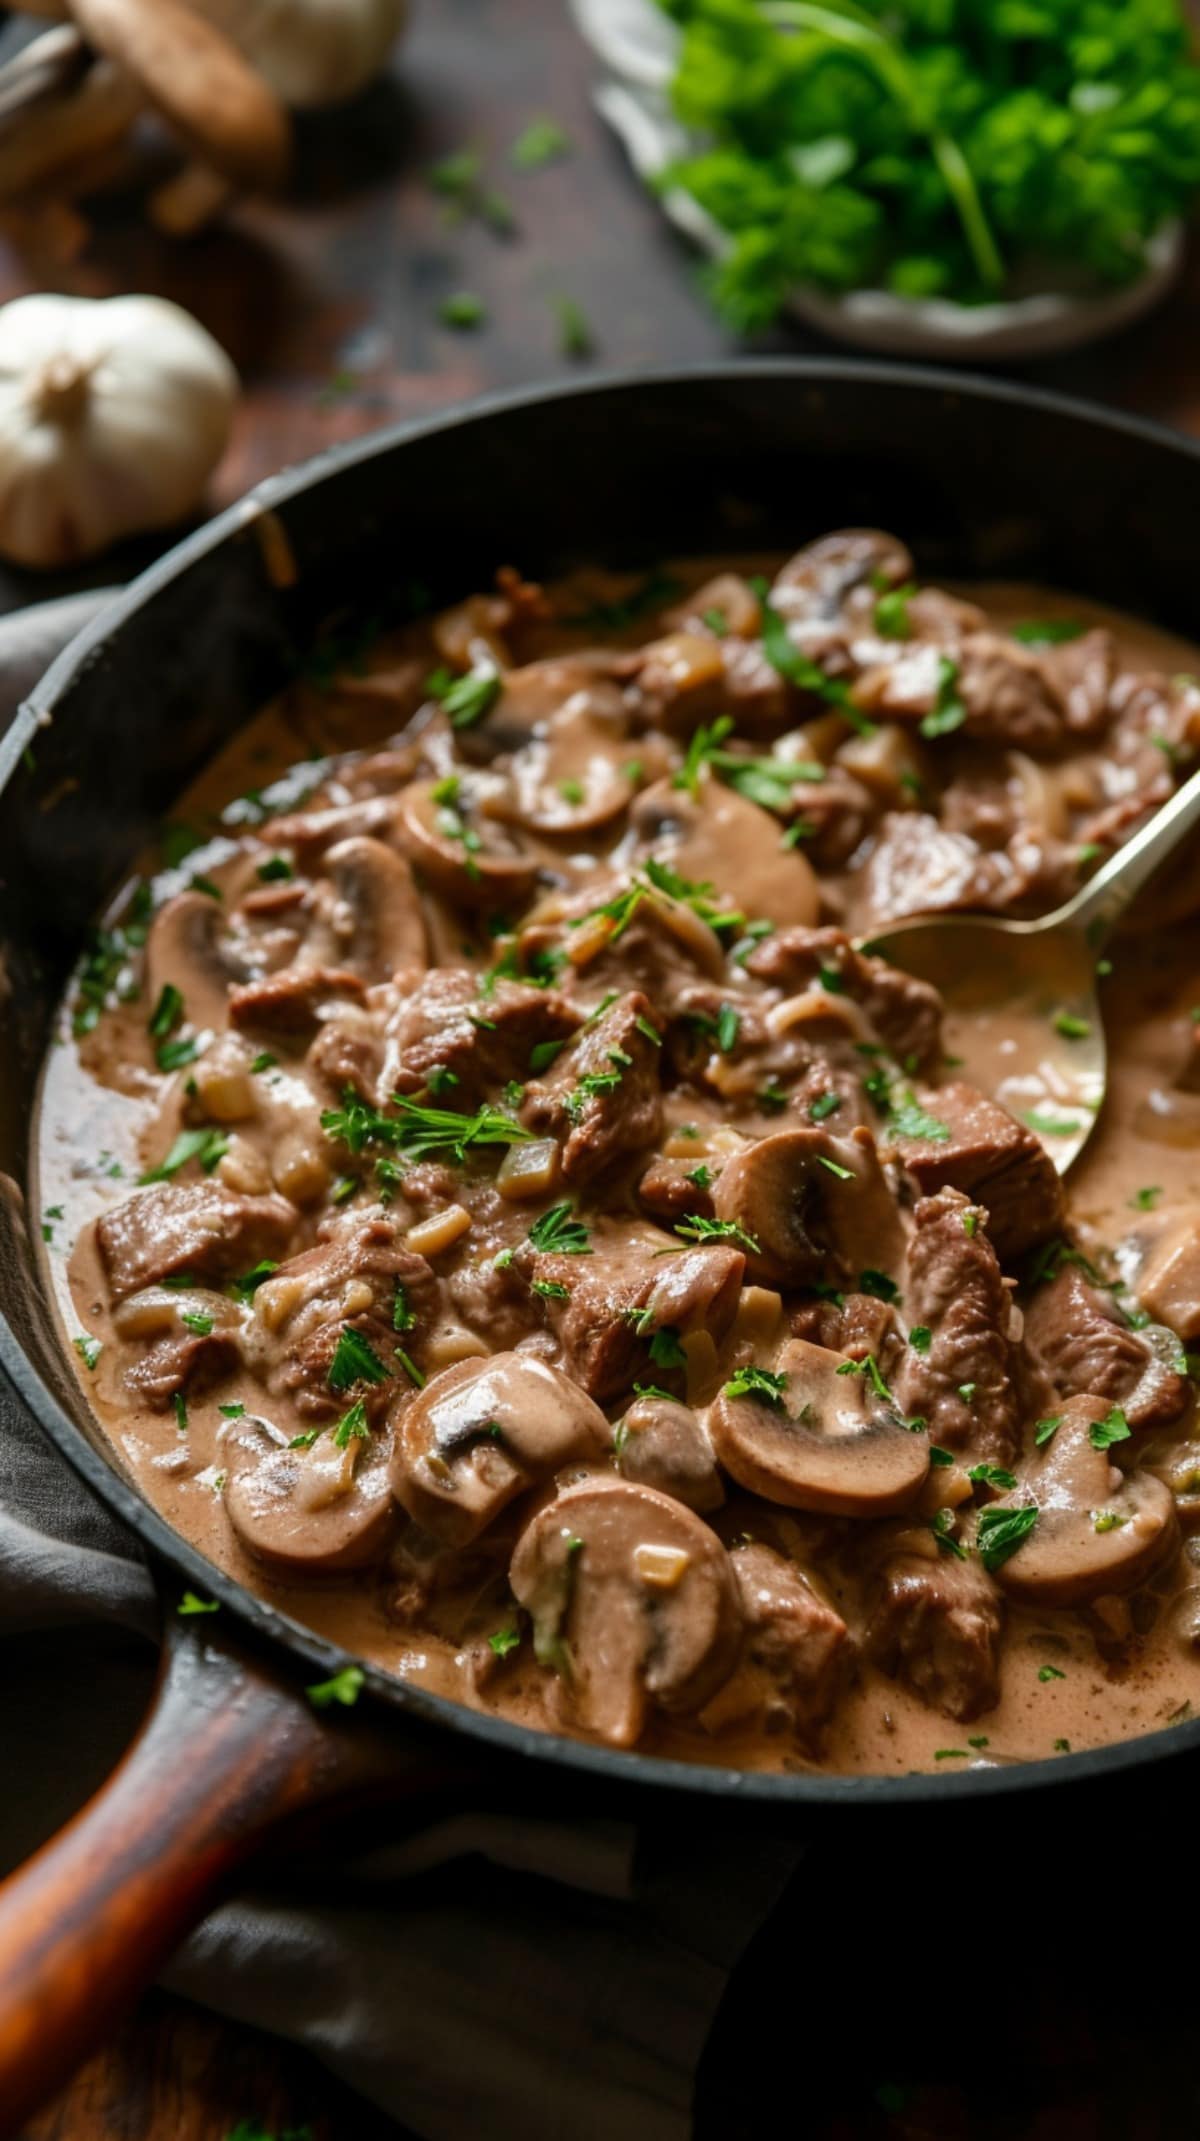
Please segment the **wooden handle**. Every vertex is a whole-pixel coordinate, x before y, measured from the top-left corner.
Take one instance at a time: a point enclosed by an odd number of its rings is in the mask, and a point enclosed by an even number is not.
[[[112,1776],[69,1825],[0,1888],[0,2135],[10,2135],[35,2108],[62,2087],[73,2067],[93,2050],[187,1932],[206,1914],[233,1873],[282,1825],[331,1802],[370,1791],[410,1797],[446,1783],[450,1767],[421,1759],[367,1719],[319,1716],[299,1692],[192,1621],[172,1621],[156,1699],[138,1737]]]

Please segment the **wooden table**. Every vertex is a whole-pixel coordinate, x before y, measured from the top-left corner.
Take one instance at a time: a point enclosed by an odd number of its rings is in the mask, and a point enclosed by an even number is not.
[[[298,179],[284,203],[245,205],[222,228],[175,246],[152,233],[129,198],[103,207],[86,248],[72,259],[24,256],[0,241],[0,300],[44,286],[93,295],[145,289],[177,299],[206,323],[237,361],[246,389],[233,442],[215,483],[215,502],[226,503],[269,472],[368,429],[494,388],[598,366],[640,366],[730,355],[737,346],[705,307],[692,259],[668,230],[589,107],[590,64],[560,0],[427,0],[390,76],[349,113],[310,118],[302,130]],[[310,2125],[314,2141],[371,2141],[400,2132],[330,2080],[312,2061],[154,1994],[119,2037],[28,2130],[26,2141],[220,2141],[242,2120],[258,2121],[267,2136]],[[1022,369],[1042,385],[1106,400],[1200,433],[1200,254],[1195,249],[1174,296],[1149,319],[1101,348]],[[426,177],[431,163],[467,146],[483,151],[490,180],[510,201],[519,228],[502,238],[474,219],[451,225]],[[570,157],[532,174],[515,173],[506,161],[513,139],[537,115],[553,116],[572,138]],[[154,553],[140,545],[81,574],[48,583],[0,570],[0,609],[75,585],[108,581]],[[958,2108],[947,2124],[935,2095],[911,2116],[875,2117],[871,2132],[966,2133]],[[487,304],[488,324],[468,335],[439,324],[439,303],[454,290],[475,291]],[[587,359],[562,353],[556,305],[565,297],[584,308],[595,344]],[[816,335],[783,330],[756,340],[757,349],[813,352],[827,346]],[[868,2129],[838,2121],[828,2130],[847,2137]]]

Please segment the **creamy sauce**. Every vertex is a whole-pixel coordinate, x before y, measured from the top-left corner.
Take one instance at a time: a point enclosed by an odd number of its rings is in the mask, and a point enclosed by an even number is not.
[[[468,1573],[411,1622],[403,1610],[404,1577],[308,1581],[274,1575],[244,1551],[223,1507],[231,1427],[214,1402],[262,1410],[262,1384],[236,1368],[186,1407],[186,1433],[171,1409],[139,1401],[127,1378],[130,1341],[118,1335],[95,1233],[96,1219],[120,1206],[186,1123],[185,1067],[166,1080],[154,1066],[145,993],[75,1037],[69,1008],[45,1070],[37,1164],[47,1273],[69,1346],[82,1331],[102,1347],[94,1370],[78,1359],[79,1379],[117,1463],[164,1518],[223,1569],[348,1650],[451,1696],[542,1727],[561,1728],[528,1642],[498,1670],[481,1651],[480,1631],[511,1618],[501,1566]],[[831,1769],[888,1773],[1040,1758],[1146,1732],[1200,1703],[1200,1659],[1173,1629],[1172,1602],[1197,1580],[1187,1547],[1135,1594],[1074,1612],[1008,1605],[998,1702],[968,1722],[954,1722],[860,1655],[834,1709],[819,1760]],[[1070,1182],[1070,1209],[1082,1249],[1097,1262],[1110,1256],[1135,1298],[1140,1267],[1170,1226],[1200,1212],[1200,1097],[1177,1088],[1200,986],[1197,925],[1122,936],[1104,992],[1109,1091],[1094,1134]],[[325,691],[298,686],[248,725],[179,803],[178,823],[216,832],[173,868],[145,859],[156,909],[201,876],[236,900],[275,850],[237,845],[261,805],[229,804],[250,794],[285,812],[316,790],[315,808],[359,793],[336,755],[383,749],[420,701],[431,652],[422,626],[374,649],[365,678]],[[560,866],[579,791],[625,777],[622,766],[637,753],[631,793],[678,761],[652,730],[616,747],[600,713],[552,745],[527,746],[521,769],[526,817],[550,794],[560,818],[526,844]],[[1097,1101],[1095,1085],[1063,1090],[1040,1003],[1017,1019],[954,1018],[947,1030],[947,1052],[994,1066],[998,1093],[1015,1114]],[[1073,619],[1114,633],[1123,670],[1175,673],[1199,666],[1195,652],[1149,627],[1069,596],[1010,586],[958,589],[1002,630],[1019,619]],[[708,1727],[652,1714],[638,1744],[652,1750],[761,1768],[811,1768],[818,1757],[762,1718],[721,1720],[718,1703]],[[1049,767],[1026,758],[1008,777],[1042,789],[1038,806],[1061,841],[1084,815],[1128,793],[1128,770],[1085,746]],[[870,828],[845,856],[820,872],[821,917],[868,930],[882,920]],[[496,955],[488,935],[451,903],[426,895],[434,959],[486,969]],[[654,627],[644,616],[603,634],[564,627],[560,618],[525,630],[520,658],[527,663],[592,643],[637,647]],[[755,859],[745,854],[719,886],[752,913],[765,913],[789,863],[776,848],[749,889]],[[287,1049],[261,1077],[273,1103],[272,1138],[294,1088],[298,1119],[312,1108],[312,1074]],[[678,1089],[666,1097],[667,1130],[700,1122],[699,1153],[720,1150],[721,1107]],[[837,1555],[819,1567],[824,1593],[858,1633],[864,1612],[859,1578]],[[788,741],[786,757],[828,762],[846,734],[820,713]],[[557,609],[567,615],[624,589],[593,574],[557,593]],[[608,891],[612,819],[574,848]],[[530,1209],[515,1204],[493,1223],[488,1249],[523,1240]],[[266,1132],[239,1121],[235,1136],[270,1189]],[[725,1368],[715,1357],[690,1365],[687,1395],[715,1391]],[[1150,1451],[1169,1453],[1194,1432],[1187,1414]],[[681,565],[672,575],[693,587],[714,568]],[[1017,911],[1055,905],[1034,889]],[[735,1492],[725,1531],[749,1499]],[[751,1128],[760,1137],[778,1127],[768,1116]]]

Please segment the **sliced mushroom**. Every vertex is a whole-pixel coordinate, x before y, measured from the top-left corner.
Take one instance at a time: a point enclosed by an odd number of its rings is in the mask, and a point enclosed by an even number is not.
[[[395,1509],[388,1485],[386,1448],[374,1437],[369,1443],[354,1435],[339,1449],[332,1426],[305,1449],[276,1442],[265,1425],[248,1415],[222,1433],[228,1475],[222,1499],[233,1530],[246,1551],[266,1567],[300,1578],[338,1574],[376,1562],[386,1549],[395,1525]]]
[[[378,839],[362,836],[340,842],[329,850],[324,862],[337,898],[331,921],[338,949],[338,963],[348,966],[370,983],[388,979],[397,968],[421,968],[427,964],[426,928],[411,868],[405,857]]]
[[[538,831],[556,836],[585,834],[607,824],[630,804],[636,786],[623,745],[627,722],[621,695],[612,687],[616,712],[598,703],[595,689],[576,694],[551,721],[545,734],[526,743],[511,759],[509,769],[514,791],[513,812],[518,821]]]
[[[625,1748],[638,1740],[651,1704],[671,1713],[695,1710],[715,1692],[737,1663],[741,1616],[731,1562],[717,1537],[683,1504],[644,1485],[607,1478],[590,1478],[566,1488],[534,1517],[518,1541],[509,1574],[513,1593],[533,1618],[535,1649],[541,1662],[559,1668],[557,1699],[567,1719],[611,1744]]]
[[[718,637],[729,636],[748,641],[757,638],[761,629],[761,602],[746,578],[736,572],[718,573],[699,586],[665,616],[668,626],[692,636],[703,630]]]
[[[760,1140],[726,1162],[712,1192],[718,1218],[738,1225],[755,1246],[745,1250],[749,1276],[769,1285],[793,1286],[856,1279],[863,1269],[891,1273],[902,1268],[903,1235],[896,1205],[889,1191],[870,1131],[860,1127],[842,1139],[815,1127],[779,1132]]]
[[[880,530],[852,528],[833,532],[803,547],[780,569],[772,589],[772,602],[781,614],[790,617],[835,621],[850,593],[867,586],[873,594],[881,587],[896,587],[911,580],[915,571],[911,554],[898,539]]]
[[[1091,1427],[1109,1416],[1110,1406],[1104,1398],[1081,1396],[1066,1400],[1055,1433],[1023,1465],[1017,1488],[988,1507],[989,1529],[1003,1513],[1036,1507],[1036,1521],[1016,1549],[993,1570],[997,1581],[1011,1596],[1038,1606],[1067,1607],[1135,1588],[1179,1546],[1179,1532],[1173,1497],[1161,1479],[1139,1468],[1126,1476],[1091,1439]]]
[[[248,981],[250,971],[229,940],[221,905],[205,893],[190,891],[179,894],[160,909],[151,925],[146,944],[147,996],[156,1005],[164,987],[169,984],[181,992],[185,1019],[197,1030],[222,1028],[226,1021],[228,992],[232,986]]]
[[[1200,1220],[1185,1215],[1166,1227],[1143,1263],[1137,1279],[1137,1298],[1150,1315],[1188,1343],[1200,1337]]]
[[[460,906],[510,908],[523,906],[534,892],[537,861],[527,853],[518,835],[492,815],[475,806],[488,796],[481,784],[489,776],[463,775],[451,798],[444,781],[414,783],[401,793],[397,833],[413,865],[435,891]]]
[[[799,850],[782,847],[783,831],[777,819],[704,768],[698,777],[696,794],[663,780],[644,790],[633,809],[630,825],[642,852],[653,853],[690,882],[710,884],[753,918],[765,918],[780,927],[816,924],[821,898],[812,868]]]
[[[777,1401],[769,1394],[731,1396],[726,1385],[709,1409],[708,1426],[717,1459],[738,1483],[771,1502],[833,1515],[873,1519],[907,1508],[920,1493],[930,1470],[926,1436],[910,1431],[873,1388],[861,1365],[803,1340],[791,1340],[782,1348],[773,1373],[786,1377]]]
[[[619,1422],[614,1439],[618,1468],[624,1478],[657,1488],[703,1514],[722,1505],[724,1491],[711,1449],[697,1415],[690,1407],[671,1398],[645,1395],[635,1399]]]
[[[284,105],[226,36],[178,0],[71,0],[71,14],[90,46],[106,55],[134,80],[195,155],[238,184],[253,188],[276,186],[283,177],[290,155],[290,125]]]
[[[571,1462],[601,1456],[611,1443],[611,1428],[596,1404],[564,1374],[531,1355],[512,1352],[458,1362],[435,1377],[399,1411],[391,1476],[393,1492],[411,1516],[435,1537],[457,1546],[471,1543],[516,1495]]]

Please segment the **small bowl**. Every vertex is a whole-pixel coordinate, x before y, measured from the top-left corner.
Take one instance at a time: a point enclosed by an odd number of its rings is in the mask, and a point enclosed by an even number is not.
[[[1182,222],[1172,219],[1149,238],[1144,271],[1131,283],[1091,291],[1037,290],[1009,301],[967,305],[943,298],[906,298],[881,289],[861,289],[840,296],[800,287],[787,300],[791,314],[833,339],[878,353],[972,363],[1056,354],[1099,339],[1128,325],[1161,300],[1178,272],[1185,242]],[[636,172],[651,182],[666,165],[691,152],[696,145],[670,109],[669,92],[677,62],[679,30],[652,0],[570,0],[575,21],[608,72],[594,93],[596,107],[621,141]],[[728,243],[719,225],[688,193],[675,187],[660,194],[664,211],[675,226],[709,254],[718,258]]]

